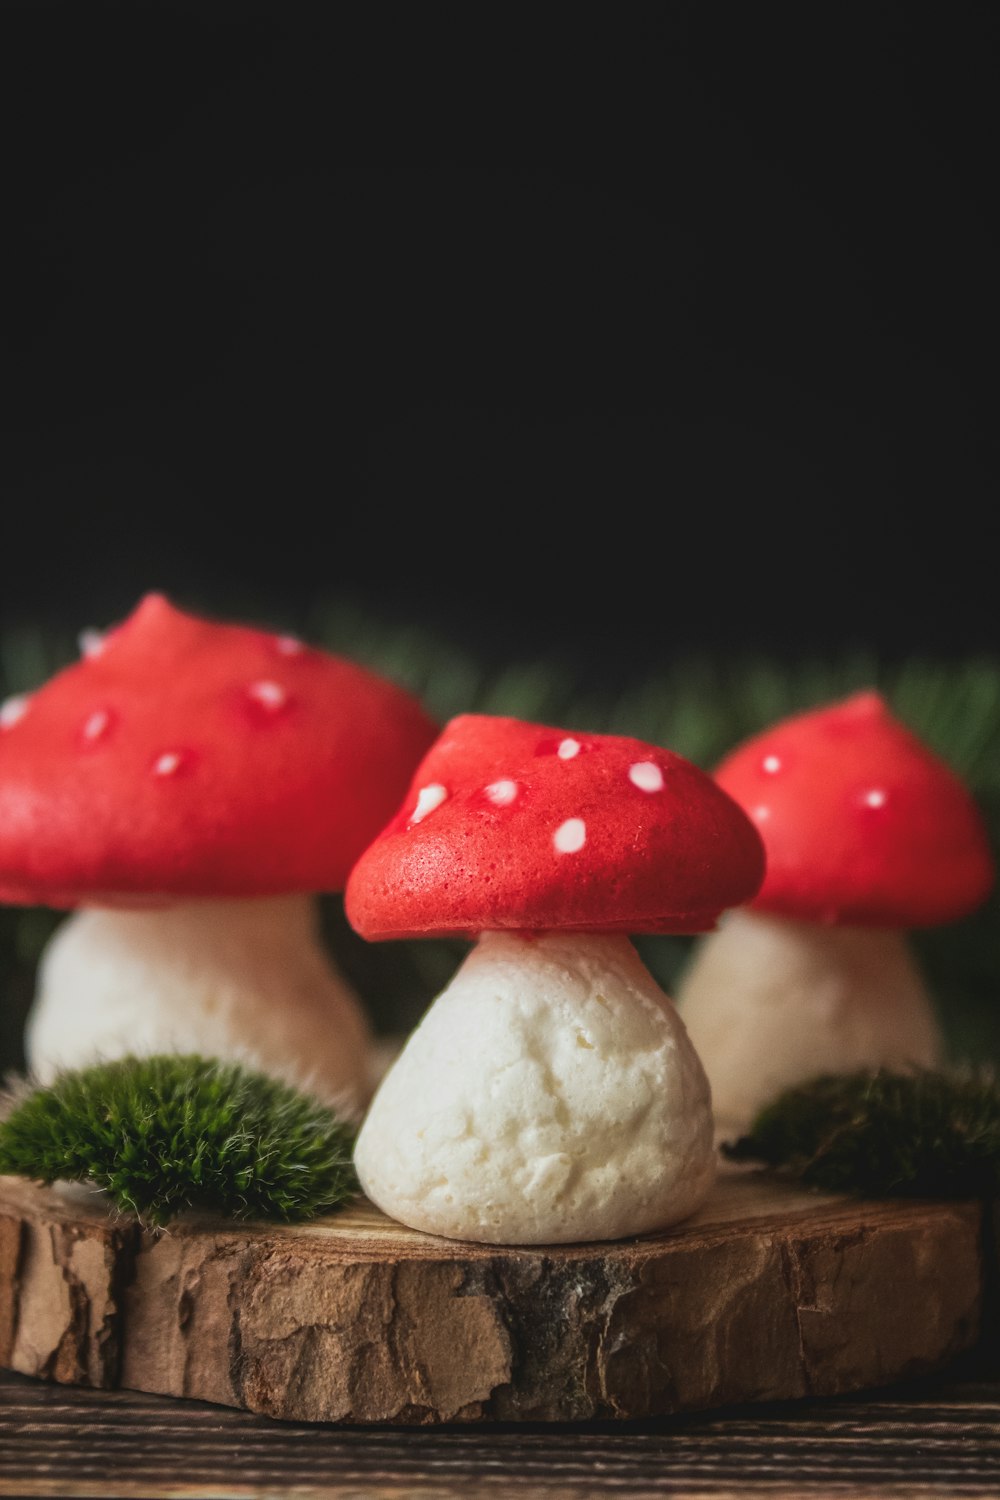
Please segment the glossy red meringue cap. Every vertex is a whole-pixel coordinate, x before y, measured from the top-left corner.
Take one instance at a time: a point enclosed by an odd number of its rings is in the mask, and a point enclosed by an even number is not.
[[[675,753],[632,738],[567,730],[507,717],[465,713],[449,721],[418,767],[399,811],[357,861],[345,888],[345,911],[353,927],[367,940],[452,935],[474,936],[495,929],[644,933],[687,933],[711,930],[723,910],[751,898],[763,876],[763,845],[753,823],[709,775]]]
[[[82,659],[59,672],[37,691],[7,704],[0,718],[0,901],[51,906],[158,904],[177,898],[256,896],[296,892],[341,891],[354,859],[391,815],[438,727],[410,692],[347,659],[263,629],[199,618],[175,608],[162,594],[149,593],[126,620],[89,644]]]
[[[765,878],[750,907],[816,922],[918,929],[957,920],[973,912],[987,899],[995,879],[994,859],[984,818],[968,789],[956,773],[893,714],[879,692],[865,689],[835,703],[792,715],[744,741],[722,760],[715,772],[718,783],[746,809],[761,833],[768,857]]]

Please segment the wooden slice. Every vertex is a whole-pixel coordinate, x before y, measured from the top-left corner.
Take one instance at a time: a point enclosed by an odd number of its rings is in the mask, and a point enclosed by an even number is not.
[[[974,1203],[859,1201],[798,1191],[755,1171],[725,1170],[707,1206],[674,1231],[625,1241],[552,1247],[495,1247],[429,1237],[394,1223],[364,1201],[324,1220],[293,1228],[191,1215],[156,1233],[109,1213],[105,1198],[80,1188],[44,1189],[15,1178],[0,1178],[0,1365],[41,1379],[194,1398],[296,1421],[413,1424],[461,1421],[567,1421],[638,1418],[729,1404],[842,1393],[940,1369],[979,1338],[984,1300],[980,1207]]]

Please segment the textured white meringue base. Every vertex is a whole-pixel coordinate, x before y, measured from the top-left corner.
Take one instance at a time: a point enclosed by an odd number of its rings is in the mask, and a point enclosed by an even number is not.
[[[478,940],[445,990],[434,1000],[383,1079],[360,1131],[354,1159],[365,1194],[386,1213],[412,1228],[447,1237],[503,1244],[535,1244],[614,1239],[660,1229],[687,1217],[706,1199],[716,1173],[709,1092],[705,1075],[678,1015],[627,937],[549,933],[534,937],[489,931]]]
[[[132,1053],[193,1052],[244,1062],[308,1090],[350,1114],[360,1114],[374,1086],[374,1057],[368,1022],[357,996],[336,969],[320,940],[316,902],[312,896],[293,895],[274,898],[186,903],[152,911],[83,909],[67,917],[51,938],[40,960],[37,992],[26,1022],[25,1043],[27,1066],[42,1083],[50,1081],[57,1070]]]
[[[710,1079],[718,1137],[730,1139],[746,1130],[759,1109],[782,1090],[824,1072],[844,1072],[877,1067],[937,1066],[945,1052],[937,1018],[905,933],[879,929],[822,925],[735,909],[724,915],[717,930],[699,940],[676,986],[677,1006]]]

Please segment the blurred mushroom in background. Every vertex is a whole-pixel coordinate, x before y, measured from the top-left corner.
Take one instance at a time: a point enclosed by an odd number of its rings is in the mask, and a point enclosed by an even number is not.
[[[957,921],[981,907],[995,882],[994,862],[984,818],[959,776],[894,715],[879,692],[863,689],[840,701],[792,715],[743,741],[716,767],[715,780],[749,813],[765,842],[767,873],[755,897],[725,915],[716,931],[698,940],[677,986],[677,1005],[710,1079],[718,1134],[730,1137],[746,1129],[757,1110],[783,1089],[817,1075],[884,1067],[937,1067],[944,1059],[943,1030],[908,936],[909,931]]]
[[[436,727],[415,696],[355,662],[266,630],[196,618],[151,592],[122,624],[85,640],[83,658],[6,707],[0,730],[0,901],[70,910],[43,951],[24,1039],[29,1070],[43,1082],[64,1067],[129,1053],[192,1051],[249,1061],[355,1111],[362,1109],[375,1082],[372,1040],[364,1005],[320,941],[316,894],[341,890],[354,860],[393,810]]]

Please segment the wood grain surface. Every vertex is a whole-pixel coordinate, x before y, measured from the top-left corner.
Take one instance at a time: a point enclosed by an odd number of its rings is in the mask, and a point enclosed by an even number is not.
[[[105,1393],[0,1373],[0,1496],[105,1497],[109,1500],[180,1500],[296,1497],[300,1500],[475,1500],[604,1500],[617,1494],[638,1500],[762,1497],[784,1500],[926,1500],[939,1497],[994,1497],[1000,1493],[1000,1380],[962,1373],[960,1378],[928,1378],[868,1393],[659,1418],[637,1423],[380,1427],[276,1422],[243,1411],[123,1391]]]
[[[536,1248],[484,1246],[421,1235],[389,1220],[365,1202],[307,1227],[246,1226],[194,1214],[155,1234],[110,1214],[100,1194],[39,1188],[19,1179],[0,1179],[0,1366],[44,1381],[189,1398],[300,1422],[396,1425],[621,1421],[742,1403],[838,1394],[939,1370],[980,1341],[985,1306],[981,1210],[974,1203],[874,1202],[795,1191],[759,1172],[725,1172],[705,1209],[671,1232],[619,1242]]]

